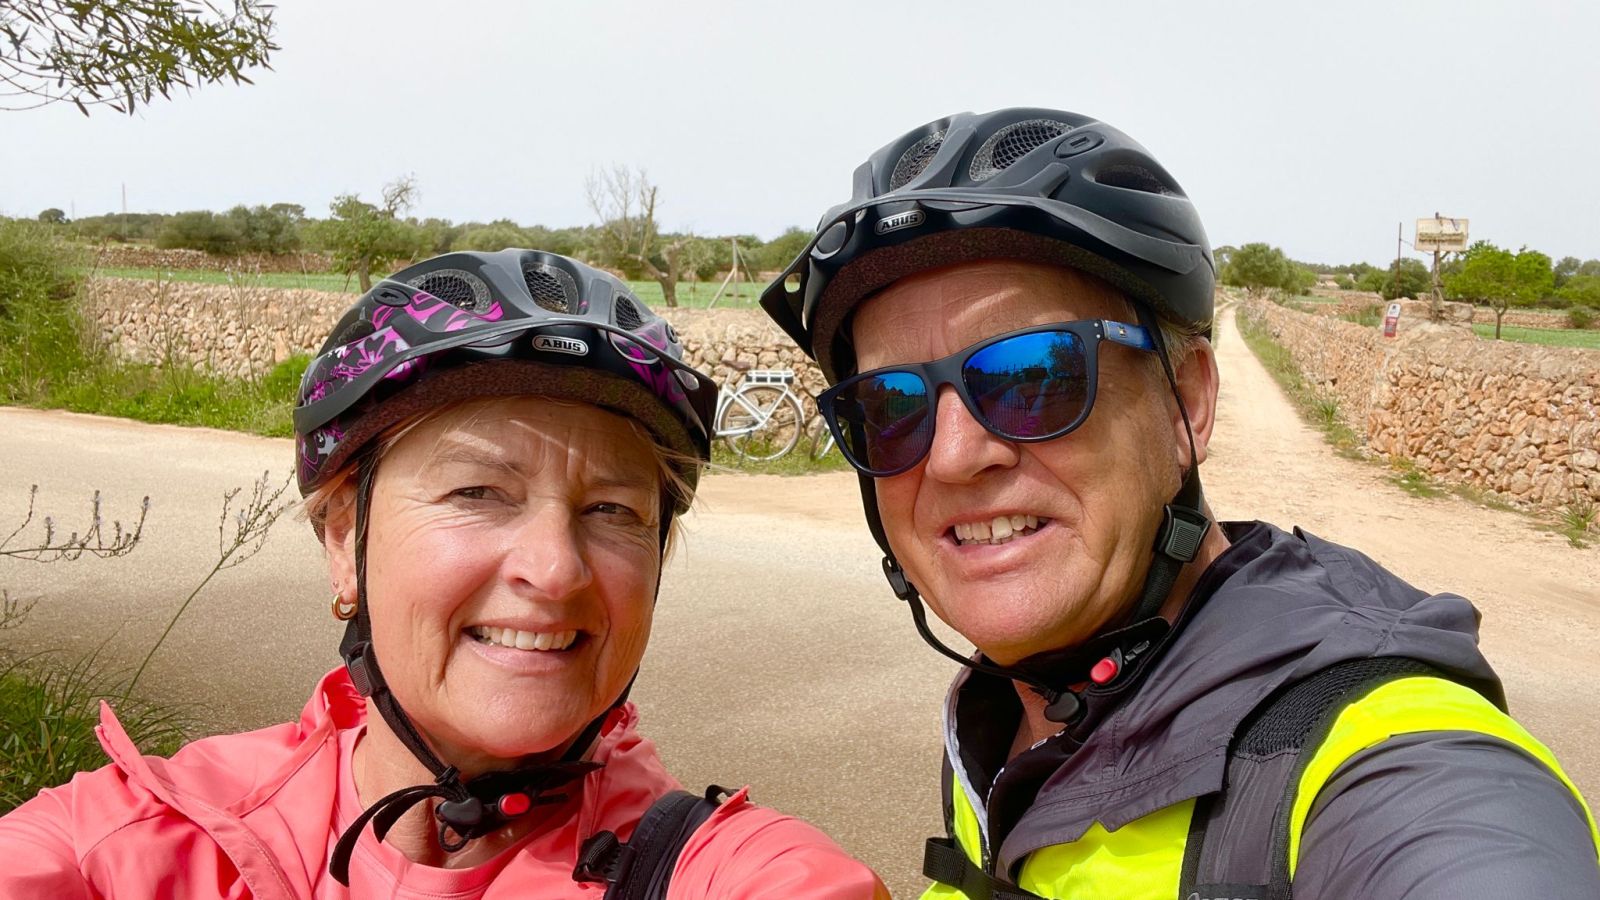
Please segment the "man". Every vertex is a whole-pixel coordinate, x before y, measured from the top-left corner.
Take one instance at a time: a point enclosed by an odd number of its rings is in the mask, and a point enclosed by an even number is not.
[[[1177,182],[1133,139],[1090,117],[1048,109],[1010,109],[933,121],[885,146],[855,172],[852,202],[828,211],[812,244],[763,296],[763,306],[818,362],[833,385],[818,404],[862,480],[867,521],[885,554],[885,572],[925,640],[964,666],[946,701],[945,839],[928,842],[929,897],[1267,898],[1298,897],[1600,897],[1600,832],[1552,755],[1503,712],[1503,690],[1476,646],[1476,611],[1460,596],[1422,593],[1349,548],[1258,522],[1213,524],[1198,478],[1214,425],[1219,376],[1211,346],[1214,264],[1199,218]],[[922,600],[978,649],[970,660],[942,645],[926,626]]]

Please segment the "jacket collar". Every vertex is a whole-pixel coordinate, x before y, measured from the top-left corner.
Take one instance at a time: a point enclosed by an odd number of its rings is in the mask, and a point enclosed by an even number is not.
[[[1095,821],[1112,830],[1158,810],[1223,788],[1228,746],[1240,721],[1277,687],[1339,661],[1378,655],[1402,655],[1421,659],[1472,681],[1494,681],[1476,646],[1476,613],[1465,600],[1450,594],[1425,595],[1356,552],[1299,532],[1290,534],[1263,523],[1226,524],[1233,545],[1211,567],[1226,577],[1201,579],[1211,596],[1194,598],[1199,607],[1138,688],[1114,706],[1082,740],[1045,779],[1027,809],[999,840],[996,871],[1006,872],[1036,848],[1078,840]],[[1016,721],[985,721],[985,704],[958,702],[981,681],[964,673],[955,681],[946,704],[946,752],[959,789],[967,790],[981,821],[989,818],[981,774],[965,771],[961,737],[986,729],[1015,729]],[[1071,739],[1060,734],[1044,744]]]

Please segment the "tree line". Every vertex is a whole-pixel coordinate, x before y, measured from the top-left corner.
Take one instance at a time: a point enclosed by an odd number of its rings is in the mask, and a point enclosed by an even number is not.
[[[399,263],[458,250],[495,251],[511,247],[534,248],[570,256],[618,271],[631,280],[653,279],[661,284],[667,305],[676,305],[676,283],[689,278],[708,280],[731,270],[736,243],[742,268],[751,274],[781,270],[804,248],[812,233],[795,227],[768,242],[753,234],[710,236],[684,231],[663,231],[658,224],[659,191],[642,170],[618,166],[589,178],[588,200],[600,224],[559,227],[520,224],[508,218],[485,222],[454,222],[448,219],[410,215],[420,193],[415,179],[407,175],[387,184],[373,202],[353,192],[333,197],[326,217],[318,218],[297,203],[239,205],[225,211],[196,210],[173,213],[113,213],[70,220],[60,208],[45,209],[36,218],[84,241],[139,243],[167,249],[193,249],[226,259],[247,254],[286,255],[309,251],[328,255],[336,271],[357,276],[363,290],[369,289],[373,275]]]
[[[1554,262],[1548,255],[1525,247],[1514,252],[1480,240],[1465,252],[1446,257],[1439,266],[1444,297],[1490,307],[1496,314],[1496,338],[1505,312],[1513,308],[1539,307],[1568,310],[1573,327],[1586,327],[1600,319],[1600,259],[1580,260],[1570,255]],[[1324,276],[1332,276],[1339,289],[1374,292],[1387,299],[1430,297],[1433,278],[1428,266],[1418,260],[1403,258],[1383,268],[1362,262],[1343,265],[1298,262],[1267,243],[1249,243],[1239,247],[1223,246],[1215,251],[1220,280],[1257,296],[1271,289],[1294,295],[1307,294]]]

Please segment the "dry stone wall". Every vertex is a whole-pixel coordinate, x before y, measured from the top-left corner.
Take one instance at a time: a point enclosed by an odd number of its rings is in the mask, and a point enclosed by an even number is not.
[[[670,321],[682,340],[689,363],[721,384],[735,387],[745,372],[754,369],[787,369],[795,372],[797,393],[808,418],[815,414],[815,396],[827,386],[820,370],[781,329],[757,309],[704,310],[679,308],[674,310],[656,310]]]
[[[1379,294],[1371,292],[1314,289],[1312,295],[1323,300],[1330,300],[1335,302],[1310,304],[1307,310],[1325,316],[1342,316],[1374,307],[1385,308],[1389,304]],[[1569,329],[1571,325],[1567,313],[1560,311],[1532,309],[1507,310],[1502,319],[1502,324],[1506,326],[1547,329]],[[1491,308],[1453,301],[1446,301],[1447,315],[1454,320],[1490,325],[1495,324],[1495,314]],[[1429,305],[1426,301],[1402,300],[1402,318],[1427,318]]]
[[[1431,325],[1408,309],[1396,340],[1383,339],[1376,328],[1248,300],[1240,311],[1264,322],[1314,385],[1337,399],[1343,415],[1376,452],[1412,460],[1436,477],[1477,486],[1524,505],[1557,508],[1583,498],[1600,504],[1600,352],[1476,340],[1466,328]],[[295,352],[313,352],[354,298],[352,294],[103,278],[90,281],[83,294],[86,319],[113,351],[124,358],[158,364],[182,364],[235,376],[263,373]],[[730,387],[749,369],[792,369],[808,416],[824,383],[820,372],[783,333],[756,309],[664,311],[684,341],[689,363]]]
[[[1584,502],[1600,504],[1600,351],[1479,340],[1465,328],[1431,325],[1418,316],[1403,314],[1396,339],[1385,339],[1377,329],[1258,301],[1246,301],[1239,312],[1261,321],[1288,351],[1308,381],[1337,399],[1346,419],[1375,453],[1410,460],[1434,477],[1487,490],[1520,505],[1553,509]]]
[[[93,260],[100,268],[156,268],[169,271],[176,270],[215,271],[219,269],[250,273],[324,273],[333,271],[333,261],[325,253],[305,252],[278,255],[253,253],[227,257],[214,256],[194,249],[163,249],[145,245],[108,243],[94,248]]]
[[[124,359],[161,365],[170,362],[238,377],[258,375],[297,352],[313,353],[356,296],[346,293],[101,278],[90,280],[83,294],[83,309],[87,320],[110,349]],[[799,394],[808,416],[814,413],[814,395],[825,386],[822,374],[788,337],[756,309],[680,309],[663,311],[683,339],[689,363],[731,387],[750,369],[794,369]]]
[[[160,365],[178,364],[239,378],[263,373],[296,352],[313,352],[354,299],[352,294],[113,278],[90,279],[81,293],[83,316],[110,350],[123,359]]]

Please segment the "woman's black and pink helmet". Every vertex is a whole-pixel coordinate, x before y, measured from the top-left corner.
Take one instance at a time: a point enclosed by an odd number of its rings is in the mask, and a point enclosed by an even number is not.
[[[683,347],[675,331],[615,277],[563,256],[534,250],[509,249],[493,253],[457,252],[422,261],[379,282],[343,315],[303,376],[294,413],[298,481],[302,494],[310,493],[385,429],[418,413],[461,399],[536,394],[593,404],[635,419],[686,461],[679,471],[693,485],[701,462],[708,460],[717,389],[712,381],[683,362]]]

